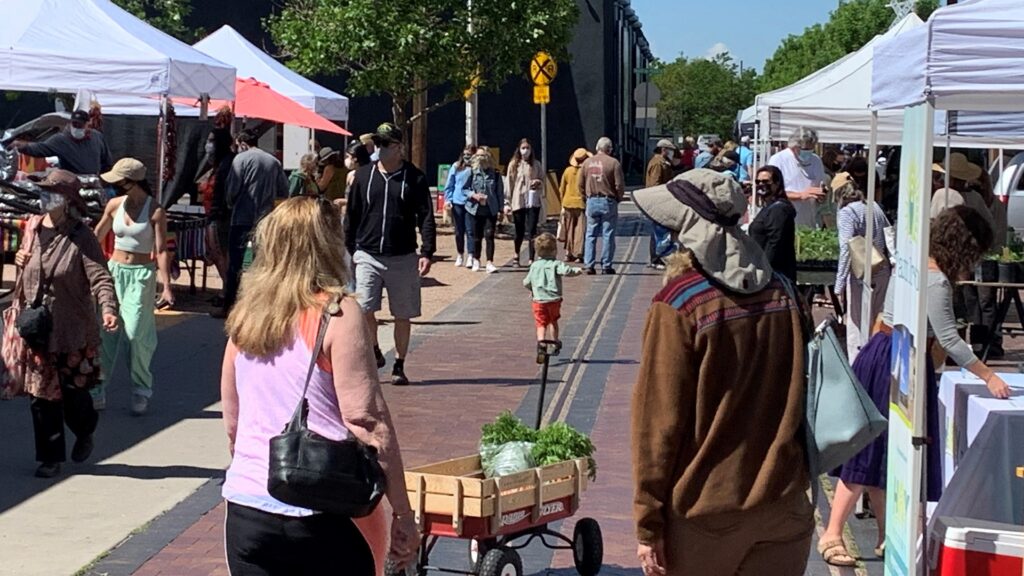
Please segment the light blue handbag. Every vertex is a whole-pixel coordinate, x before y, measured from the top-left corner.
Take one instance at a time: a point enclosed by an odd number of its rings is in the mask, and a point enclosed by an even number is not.
[[[847,462],[887,429],[887,422],[855,375],[835,333],[835,317],[830,317],[809,334],[811,325],[789,280],[783,279],[788,294],[799,306],[807,345],[805,363],[807,378],[806,426],[808,459],[812,480]]]

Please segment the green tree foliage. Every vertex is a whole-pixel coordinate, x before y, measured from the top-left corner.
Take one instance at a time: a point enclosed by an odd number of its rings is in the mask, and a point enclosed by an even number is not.
[[[197,35],[197,31],[187,26],[186,21],[192,9],[191,0],[113,0],[115,4],[166,33],[188,43],[195,41]]]
[[[701,58],[691,59],[681,56],[675,62],[659,65],[660,73],[653,78],[664,95],[658,106],[658,113],[663,128],[668,131],[681,134],[716,133],[724,137],[732,133],[737,111],[751,105],[756,94],[757,76],[754,70],[746,69],[741,72],[729,54],[721,54],[710,60]]]
[[[514,2],[444,0],[285,0],[280,12],[270,17],[266,23],[275,43],[292,68],[303,74],[330,74],[342,72],[349,75],[348,91],[356,95],[386,94],[392,98],[396,123],[405,124],[417,118],[406,118],[406,107],[421,90],[442,86],[451,88],[440,101],[429,103],[423,114],[462,97],[465,91],[475,84],[479,89],[496,89],[517,73],[525,76],[531,56],[539,50],[547,50],[557,57],[565,57],[579,13],[575,0],[521,0]]]
[[[773,56],[766,61],[761,79],[760,91],[769,91],[789,85],[862,47],[875,36],[885,32],[894,21],[896,15],[885,0],[849,0],[841,4],[831,13],[829,21],[806,28],[802,34],[788,36],[777,49]],[[915,11],[924,20],[937,8],[938,0],[918,0]]]

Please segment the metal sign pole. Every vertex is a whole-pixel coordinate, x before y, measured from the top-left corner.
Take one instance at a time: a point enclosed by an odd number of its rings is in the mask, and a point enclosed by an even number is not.
[[[546,104],[543,103],[540,105],[541,109],[541,154],[542,176],[544,198],[546,199],[547,175],[547,131]]]

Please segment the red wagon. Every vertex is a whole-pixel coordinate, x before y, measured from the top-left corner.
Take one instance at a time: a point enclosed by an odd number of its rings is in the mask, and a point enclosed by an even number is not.
[[[573,516],[579,508],[580,496],[587,486],[588,466],[586,458],[531,469],[504,477],[484,478],[479,454],[407,470],[406,475],[407,488],[417,522],[424,536],[416,566],[409,571],[421,576],[429,571],[484,576],[522,576],[523,570],[518,551],[538,539],[548,548],[572,550],[577,571],[583,576],[593,576],[599,573],[603,559],[603,542],[599,525],[594,519],[584,518],[577,522],[572,540],[550,529],[548,524]],[[468,539],[472,571],[457,570],[430,565],[430,554],[440,537]]]

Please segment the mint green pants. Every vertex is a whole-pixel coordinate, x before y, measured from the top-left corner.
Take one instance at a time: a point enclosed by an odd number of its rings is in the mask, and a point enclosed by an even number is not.
[[[157,346],[157,335],[155,317],[156,273],[154,264],[129,265],[112,261],[107,264],[113,278],[120,308],[119,329],[113,333],[103,332],[102,349],[102,367],[105,383],[93,390],[94,395],[101,395],[106,382],[113,374],[123,342],[127,341],[130,373],[133,393],[151,398],[153,385],[151,362]]]

